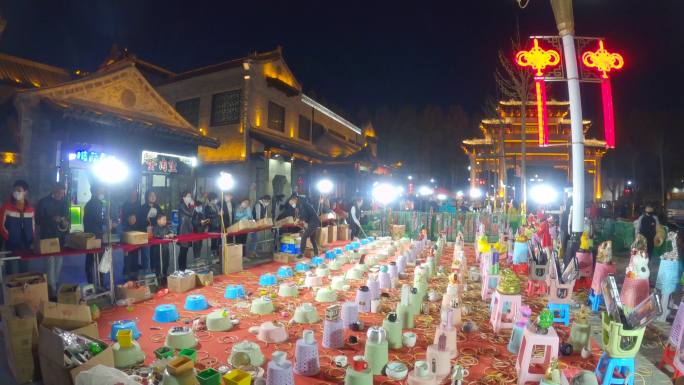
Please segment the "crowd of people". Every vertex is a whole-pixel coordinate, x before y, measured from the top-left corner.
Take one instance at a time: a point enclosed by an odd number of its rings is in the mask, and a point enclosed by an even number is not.
[[[331,206],[328,196],[321,196],[316,204],[295,193],[285,199],[285,195],[263,195],[253,203],[247,198],[236,200],[231,192],[225,193],[222,200],[219,194],[212,192],[194,197],[190,191],[183,191],[179,196],[177,225],[172,226],[171,212],[160,207],[155,190],[146,191],[141,202],[138,187],[130,190],[127,200],[119,207],[109,207],[106,200],[106,191],[103,185],[90,185],[91,196],[83,209],[83,232],[92,234],[106,244],[110,242],[110,233],[121,233],[129,231],[147,232],[153,238],[163,239],[185,234],[223,231],[238,221],[245,220],[271,218],[275,221],[292,216],[298,226],[290,231],[302,231],[301,250],[305,250],[307,239],[311,244],[316,255],[319,251],[316,234],[321,224],[320,215],[334,212],[339,220],[349,224],[354,238],[360,236],[363,198],[354,198],[349,204],[342,198],[337,198]],[[13,184],[11,194],[0,208],[0,248],[12,254],[24,255],[29,253],[38,239],[58,238],[62,247],[66,245],[67,235],[70,231],[70,202],[65,184],[61,181],[55,184],[50,194],[38,200],[34,206],[29,200],[29,183],[19,179]],[[163,285],[169,272],[169,249],[165,247],[143,247],[124,253],[122,274],[125,280],[137,280],[142,273],[154,273]],[[62,259],[58,256],[48,256],[44,261],[51,296],[56,295],[58,281],[62,268]],[[178,269],[185,270],[188,266],[188,255],[192,248],[194,259],[202,255],[203,242],[179,242]],[[97,280],[97,254],[86,253],[84,271],[87,282],[92,283]],[[236,237],[236,241],[245,245],[245,258],[254,257],[256,250],[256,233],[250,233]],[[7,273],[18,273],[27,271],[29,265],[22,259],[8,262]],[[218,256],[220,239],[212,239],[208,251],[210,256]]]

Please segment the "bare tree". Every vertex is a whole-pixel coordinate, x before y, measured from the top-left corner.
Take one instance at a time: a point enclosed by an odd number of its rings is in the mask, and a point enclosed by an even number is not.
[[[499,60],[499,65],[495,71],[494,75],[498,90],[502,96],[511,99],[520,101],[521,129],[521,174],[520,172],[522,194],[521,209],[526,210],[527,203],[526,197],[526,110],[528,101],[530,98],[532,76],[530,72],[522,69],[513,63],[513,59],[514,53],[520,51],[522,47],[519,28],[516,27],[515,33],[511,41],[511,51],[499,50],[498,54]]]

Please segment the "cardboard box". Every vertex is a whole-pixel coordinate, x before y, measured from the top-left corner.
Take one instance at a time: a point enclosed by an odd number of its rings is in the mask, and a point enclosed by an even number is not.
[[[128,287],[124,285],[117,285],[116,291],[116,295],[117,299],[125,299],[132,300],[133,303],[141,302],[151,298],[152,294],[149,287],[145,285],[141,285],[136,287]]]
[[[56,327],[67,330],[71,330],[87,326],[93,322],[91,311],[89,306],[85,305],[75,305],[50,302],[43,302],[40,307],[39,314],[39,323],[47,328]]]
[[[67,235],[66,242],[66,246],[75,249],[84,250],[97,249],[101,248],[101,240],[96,238],[94,234],[90,233],[76,232]]]
[[[316,237],[317,243],[319,247],[326,245],[328,242],[328,227],[319,227],[316,232]],[[311,243],[310,239],[307,239],[306,247],[314,247]]]
[[[64,348],[63,341],[51,329],[40,325],[39,330],[39,345],[38,350],[40,358],[40,366],[44,385],[73,385],[76,377],[80,372],[90,369],[97,365],[114,366],[114,359],[112,347],[98,339],[90,338],[99,344],[103,350],[82,365],[72,368],[68,368],[64,366]]]
[[[37,311],[41,303],[48,301],[48,292],[46,276],[42,273],[31,272],[12,275],[8,276],[3,286],[3,296],[5,305],[14,305],[22,303],[28,303],[34,312]]]
[[[350,239],[350,234],[349,225],[345,224],[338,224],[337,227],[337,234],[338,232],[337,239],[339,241],[349,241]]]
[[[223,274],[229,274],[243,271],[243,245],[239,244],[225,244],[223,251]]]
[[[332,243],[337,241],[338,230],[337,229],[337,225],[330,225],[327,227],[328,231],[328,243]]]
[[[39,239],[41,240],[34,239],[33,243],[34,249],[35,254],[43,254],[58,253],[61,251],[60,246],[59,238],[47,238],[45,239]]]
[[[256,222],[257,228],[270,228],[274,226],[273,219],[271,218],[262,218]]]
[[[256,228],[257,228],[257,222],[253,220],[241,220],[228,227],[226,230],[226,233],[237,233],[242,231],[249,230]]]
[[[121,242],[125,244],[140,245],[148,243],[149,237],[147,232],[133,231],[129,231],[122,234]]]
[[[167,277],[167,288],[172,292],[179,293],[183,293],[193,289],[196,287],[196,274],[191,274],[180,277],[171,275]]]
[[[71,284],[64,284],[59,287],[57,295],[57,302],[64,304],[71,304],[75,305],[80,303],[81,297],[81,293],[79,285]]]
[[[205,273],[198,273],[196,274],[197,286],[203,286],[201,287],[209,286],[213,284],[214,277],[213,272],[209,271],[211,272]]]
[[[285,264],[294,263],[296,260],[296,255],[288,253],[276,252],[274,254],[274,261],[277,262]]]
[[[26,303],[14,306],[3,306],[0,310],[0,315],[2,318],[2,332],[4,337],[5,349],[8,365],[17,383],[21,384],[34,381],[38,378],[37,364],[37,352],[38,336],[36,316],[32,309]]]
[[[295,221],[294,217],[290,216],[283,218],[275,222],[275,226],[279,227],[280,226],[294,224],[295,222]]]

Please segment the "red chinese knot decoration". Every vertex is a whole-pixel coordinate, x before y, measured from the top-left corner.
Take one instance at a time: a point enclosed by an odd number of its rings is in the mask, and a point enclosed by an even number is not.
[[[594,69],[601,73],[601,84],[602,100],[604,120],[604,129],[606,144],[606,148],[615,148],[615,136],[614,113],[612,89],[608,73],[615,69],[616,70],[621,69],[624,65],[624,58],[619,54],[610,52],[605,49],[603,40],[599,40],[599,48],[595,51],[587,51],[582,54],[582,62],[586,67]]]
[[[548,67],[554,67],[560,63],[560,55],[557,51],[552,49],[546,50],[540,47],[537,38],[533,38],[533,48],[527,50],[523,50],[516,53],[515,59],[517,64],[522,67],[529,67],[535,70],[535,89],[537,109],[537,117],[539,137],[539,146],[543,147],[548,145],[548,135],[547,112],[545,84],[543,71]]]

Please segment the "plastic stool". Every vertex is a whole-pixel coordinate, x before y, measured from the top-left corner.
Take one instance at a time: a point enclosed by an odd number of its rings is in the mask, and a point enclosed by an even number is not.
[[[482,276],[481,285],[481,296],[482,300],[486,301],[491,299],[492,293],[495,289],[498,283],[499,275],[494,275],[489,273],[487,268]]]
[[[549,303],[562,304],[570,304],[572,301],[572,294],[575,283],[575,279],[569,282],[564,284],[560,283],[558,279],[551,277],[548,283],[549,287],[548,294],[549,292],[548,299]]]
[[[602,385],[621,384],[630,385],[634,385],[635,362],[634,358],[611,358],[608,354],[604,352],[601,357],[598,363],[594,374],[599,378]],[[622,376],[620,377],[615,377],[616,372]]]
[[[568,326],[570,322],[570,305],[566,303],[562,304],[553,303],[549,302],[548,304],[548,308],[553,315],[553,323],[562,323],[566,326]],[[556,313],[559,313],[557,318]]]
[[[224,297],[228,299],[234,299],[243,298],[245,297],[245,293],[244,288],[242,285],[228,285],[226,288]]]
[[[536,333],[525,328],[516,361],[516,370],[518,374],[518,385],[523,385],[527,382],[533,382],[538,383],[544,376],[544,372],[536,373],[530,372],[531,365],[536,364],[541,364],[545,369],[554,358],[558,359],[559,343],[559,338],[554,328],[550,327],[545,335]],[[534,356],[535,347],[543,347],[544,351],[542,356]]]
[[[526,293],[527,292],[528,296],[533,297],[537,295],[545,295],[547,291],[547,287],[545,281],[541,280],[528,280]]]
[[[588,301],[591,307],[592,312],[594,313],[598,313],[602,305],[606,305],[602,294],[596,294],[592,289],[589,295],[588,300]]]
[[[593,258],[591,251],[577,251],[576,254],[577,261],[579,268],[579,277],[591,277],[593,273],[594,269]]]
[[[622,323],[612,321],[610,317],[606,312],[601,312],[602,322],[602,344],[603,350],[613,358],[634,358],[640,349],[645,331],[645,327],[633,330],[625,330]]]
[[[490,322],[496,334],[501,329],[509,329],[513,328],[514,323],[513,321],[516,317],[521,306],[521,298],[520,294],[510,295],[502,294],[497,290],[495,290],[492,296]],[[504,308],[507,303],[508,305],[508,313],[504,313]]]

